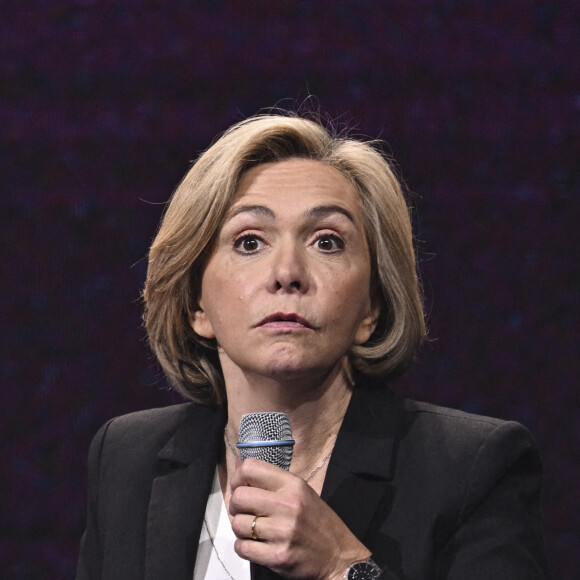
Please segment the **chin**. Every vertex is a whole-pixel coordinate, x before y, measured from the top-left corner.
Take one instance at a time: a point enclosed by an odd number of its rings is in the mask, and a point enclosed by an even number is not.
[[[274,379],[295,378],[299,378],[308,374],[310,370],[309,368],[299,364],[285,363],[281,361],[276,361],[272,363],[265,365],[258,372],[266,377],[270,377]]]
[[[278,360],[264,366],[259,374],[281,382],[302,380],[306,382],[314,380],[321,382],[337,367],[337,362],[329,367],[327,359],[324,363],[319,361],[286,361]]]

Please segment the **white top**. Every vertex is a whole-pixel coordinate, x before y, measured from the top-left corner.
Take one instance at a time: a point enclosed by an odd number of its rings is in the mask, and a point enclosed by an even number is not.
[[[236,539],[225,506],[221,490],[218,471],[216,467],[211,491],[207,502],[204,523],[202,527],[194,569],[193,580],[251,580],[250,563],[237,555],[234,550],[234,543]]]

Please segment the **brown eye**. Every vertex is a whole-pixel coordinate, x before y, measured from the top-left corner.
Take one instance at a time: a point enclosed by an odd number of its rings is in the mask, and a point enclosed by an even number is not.
[[[330,235],[324,235],[317,239],[316,244],[318,249],[324,252],[334,252],[339,250],[343,248],[344,244],[342,240],[336,236]]]
[[[244,251],[250,252],[254,251],[258,249],[258,241],[255,239],[246,239],[242,242],[241,246]]]
[[[254,235],[246,235],[237,239],[234,244],[234,248],[240,253],[249,254],[257,252],[261,248],[263,241],[258,237]]]

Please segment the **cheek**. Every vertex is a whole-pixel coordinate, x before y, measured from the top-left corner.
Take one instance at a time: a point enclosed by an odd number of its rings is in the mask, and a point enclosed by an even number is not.
[[[206,315],[212,324],[213,328],[216,333],[226,332],[235,330],[235,323],[244,317],[249,311],[249,306],[251,303],[251,291],[243,281],[237,276],[216,276],[208,280],[208,284],[202,289],[203,302]]]
[[[372,304],[369,287],[369,278],[365,276],[357,276],[352,279],[350,284],[345,284],[336,294],[337,304],[341,304],[341,316],[348,325],[357,344],[366,341],[372,332],[372,327],[369,331],[370,320],[373,320],[372,309]]]

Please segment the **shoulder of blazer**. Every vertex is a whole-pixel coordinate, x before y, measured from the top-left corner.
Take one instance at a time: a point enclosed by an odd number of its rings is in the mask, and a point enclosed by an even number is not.
[[[336,463],[340,462],[351,473],[365,473],[369,476],[400,480],[409,477],[427,477],[434,481],[431,490],[437,490],[439,481],[442,494],[449,492],[447,480],[453,473],[453,483],[468,486],[473,477],[486,470],[486,481],[490,484],[514,464],[523,460],[532,471],[541,472],[541,463],[535,442],[529,431],[519,423],[469,413],[400,397],[383,384],[368,380],[358,382],[337,441]]]
[[[509,455],[513,452],[516,457],[523,451],[536,448],[535,442],[530,432],[522,425],[514,421],[509,421],[438,406],[408,399],[403,400],[404,417],[401,424],[402,436],[411,442],[416,439],[424,439],[423,445],[434,448],[439,448],[443,452],[458,454],[462,453],[474,458],[485,448],[498,441],[511,442],[501,454],[501,444],[496,451],[501,455]]]
[[[168,432],[174,431],[176,427],[193,415],[199,412],[203,413],[207,412],[208,408],[194,403],[183,403],[175,405],[133,412],[113,418],[109,423],[108,435],[111,436],[111,427],[116,437],[135,437],[143,436],[159,438],[163,438],[164,434]]]
[[[104,467],[109,466],[113,469],[121,465],[128,467],[141,465],[152,470],[158,459],[185,464],[189,463],[201,447],[195,444],[209,429],[213,430],[224,422],[225,412],[223,406],[211,407],[193,403],[184,403],[177,405],[135,412],[112,419],[101,428],[93,440],[90,453],[90,463],[97,463]]]
[[[423,438],[425,434],[451,437],[460,448],[470,441],[476,445],[498,428],[502,433],[513,431],[533,441],[531,434],[524,426],[516,422],[471,413],[402,397],[394,393],[387,385],[376,380],[363,379],[355,388],[350,408],[345,420],[349,428],[361,433],[381,435],[388,433],[396,440],[418,437]]]

